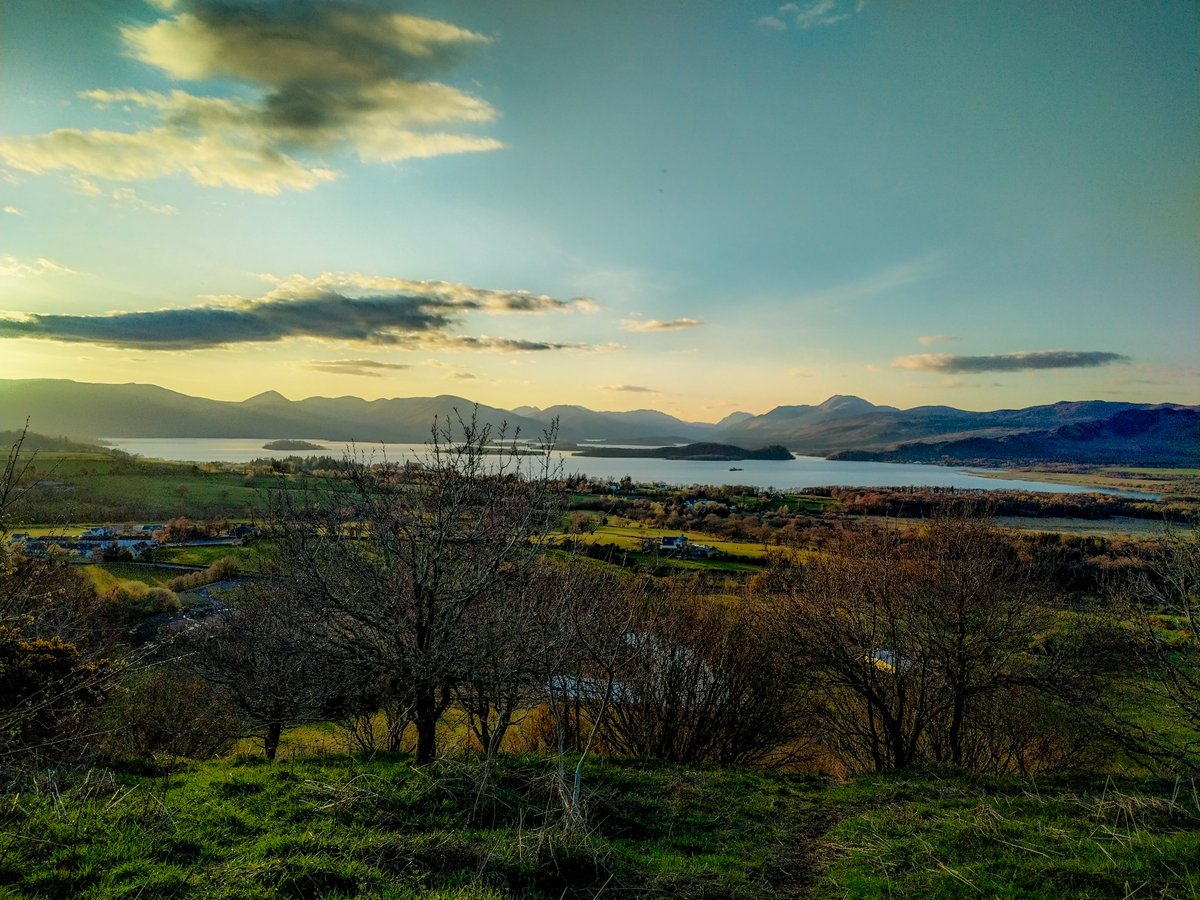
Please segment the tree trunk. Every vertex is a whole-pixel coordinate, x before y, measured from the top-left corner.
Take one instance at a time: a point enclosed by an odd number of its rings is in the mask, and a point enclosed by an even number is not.
[[[432,762],[436,756],[437,742],[436,729],[439,717],[438,707],[432,689],[419,691],[415,701],[414,720],[417,731],[416,764],[423,765]]]
[[[264,740],[264,751],[267,759],[273,761],[276,757],[277,752],[280,741],[282,728],[282,721],[277,718],[268,723],[267,730]]]

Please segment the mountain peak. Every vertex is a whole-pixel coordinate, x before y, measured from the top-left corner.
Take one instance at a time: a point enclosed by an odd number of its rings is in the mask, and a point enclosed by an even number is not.
[[[861,409],[865,411],[877,409],[875,405],[855,395],[842,395],[838,394],[831,396],[816,407],[823,410],[834,410]]]
[[[253,396],[244,401],[245,404],[266,404],[289,403],[288,399],[278,392],[273,390],[269,390]]]

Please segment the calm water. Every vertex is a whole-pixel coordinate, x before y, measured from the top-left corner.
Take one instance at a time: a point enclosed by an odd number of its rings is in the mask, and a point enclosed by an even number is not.
[[[961,469],[930,465],[835,461],[803,456],[790,461],[748,461],[735,462],[586,458],[559,451],[564,472],[617,481],[627,474],[636,482],[682,485],[702,484],[711,485],[734,484],[781,489],[828,486],[883,487],[922,486],[974,489],[1007,489],[1065,493],[1099,492],[1147,497],[1151,495],[1024,480],[998,480],[977,474],[986,469]],[[108,445],[143,457],[185,461],[247,462],[257,458],[320,454],[340,457],[353,449],[381,458],[385,454],[391,460],[420,457],[426,448],[421,444],[364,444],[356,446],[313,440],[326,449],[315,451],[265,451],[263,439],[106,438]],[[739,467],[742,471],[730,471],[731,466]]]

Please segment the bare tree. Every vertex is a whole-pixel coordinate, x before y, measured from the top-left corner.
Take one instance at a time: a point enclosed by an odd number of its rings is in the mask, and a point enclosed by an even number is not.
[[[314,651],[310,640],[313,622],[305,616],[308,609],[288,587],[259,585],[242,588],[242,598],[223,615],[205,620],[185,637],[188,668],[210,683],[220,685],[254,734],[261,738],[267,759],[275,759],[284,728],[324,717],[327,695],[338,680],[327,657]]]
[[[549,476],[552,431],[534,455],[525,455],[501,430],[498,434],[474,417],[435,422],[425,458],[415,463],[355,456],[346,460],[338,476],[299,493],[282,491],[274,500],[267,531],[277,552],[271,567],[274,579],[292,584],[312,608],[325,648],[340,661],[389,678],[408,702],[417,732],[417,761],[425,763],[436,757],[438,721],[454,699],[454,687],[463,682],[471,655],[468,644],[472,614],[494,597],[514,590],[526,576],[548,532],[559,519]]]
[[[569,567],[540,558],[519,581],[508,583],[475,606],[464,617],[463,675],[455,685],[455,698],[466,713],[468,724],[488,762],[493,762],[508,731],[542,702],[553,667],[565,606],[580,601],[569,589],[570,578],[564,576]]]
[[[797,655],[803,659],[823,693],[822,735],[852,767],[900,768],[925,760],[990,770],[1024,769],[1031,761],[1010,739],[1018,730],[1007,725],[1006,710],[1029,726],[1027,711],[1052,705],[1051,681],[1067,668],[1059,655],[1066,645],[1041,641],[1054,622],[1050,598],[1034,569],[985,518],[948,514],[926,522],[910,535],[895,529],[852,534],[835,553],[798,568],[788,592],[790,630]]]
[[[586,760],[595,748],[600,729],[612,705],[621,702],[625,689],[619,678],[635,654],[629,638],[639,609],[645,605],[647,580],[595,566],[584,559],[573,558],[563,566],[543,608],[541,636],[538,647],[543,669],[550,674],[544,685],[546,704],[554,721],[556,747],[554,785],[562,810],[562,826],[570,833],[584,822],[583,771]],[[568,761],[568,754],[574,752],[573,766]]]
[[[688,762],[739,764],[779,761],[798,748],[808,710],[807,695],[798,681],[795,663],[783,638],[781,605],[744,596],[715,599],[705,595],[702,585],[691,579],[675,579],[662,597],[638,610],[626,639],[631,653],[620,673],[621,693],[602,720],[602,733],[606,747],[621,753]]]
[[[1097,614],[1075,643],[1096,663],[1080,676],[1063,683],[1064,697],[1081,711],[1088,725],[1102,732],[1134,757],[1152,763],[1195,771],[1200,770],[1200,522],[1187,529],[1171,529],[1158,541],[1147,546],[1145,563],[1129,577],[1107,585],[1107,618]]]

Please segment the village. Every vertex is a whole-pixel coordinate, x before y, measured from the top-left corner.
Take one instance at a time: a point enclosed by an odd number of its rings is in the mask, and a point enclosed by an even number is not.
[[[202,537],[194,531],[181,533],[167,524],[153,523],[149,524],[108,524],[89,527],[75,535],[59,532],[36,535],[26,531],[13,532],[8,539],[10,544],[19,545],[27,556],[62,554],[69,558],[99,562],[137,561],[153,563],[155,551],[166,547],[239,546],[258,533],[258,528],[245,524],[229,525],[214,534],[211,529]]]

